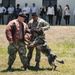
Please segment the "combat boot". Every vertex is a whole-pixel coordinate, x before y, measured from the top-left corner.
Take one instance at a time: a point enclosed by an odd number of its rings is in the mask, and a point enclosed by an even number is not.
[[[11,66],[10,64],[6,70],[11,70]]]
[[[30,66],[30,61],[28,61],[27,66]]]
[[[23,66],[24,70],[26,70],[28,68],[25,66]]]
[[[35,67],[38,68],[39,68],[39,62],[36,62],[36,63]]]

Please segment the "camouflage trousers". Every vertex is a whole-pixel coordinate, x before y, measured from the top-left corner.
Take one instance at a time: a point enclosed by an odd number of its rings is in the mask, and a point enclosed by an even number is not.
[[[14,62],[16,57],[16,53],[18,52],[20,57],[21,63],[22,61],[23,66],[28,66],[25,64],[27,64],[26,51],[25,43],[23,42],[14,42],[8,46],[8,52],[9,56],[8,61],[8,65],[13,65]]]
[[[30,63],[30,59],[31,60],[34,48],[35,47],[28,47],[28,54],[27,55],[28,63]],[[35,60],[38,64],[40,61],[41,53],[36,47],[36,55]]]

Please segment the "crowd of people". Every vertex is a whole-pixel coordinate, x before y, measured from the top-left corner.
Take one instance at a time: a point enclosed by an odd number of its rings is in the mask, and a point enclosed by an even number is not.
[[[17,18],[18,14],[22,11],[27,15],[26,22],[27,24],[30,18],[30,15],[35,12],[42,18],[45,20],[47,20],[46,17],[48,18],[48,23],[49,21],[50,25],[53,25],[54,24],[53,17],[56,16],[56,20],[55,24],[58,25],[56,24],[60,25],[61,23],[62,17],[65,21],[65,24],[68,25],[70,24],[70,17],[71,13],[69,5],[66,5],[64,8],[64,10],[61,5],[57,6],[58,5],[53,6],[51,3],[47,6],[41,5],[43,6],[39,8],[41,9],[39,9],[34,2],[32,5],[32,7],[29,7],[28,3],[25,3],[25,6],[21,8],[20,9],[20,4],[17,4],[16,8],[13,8],[15,7],[11,4],[10,3],[7,9],[1,4],[3,3],[0,3],[0,24],[4,24],[4,14],[8,13],[6,14],[8,15],[7,18],[7,23],[11,20],[15,18]],[[75,11],[74,9],[73,16],[74,14],[74,20],[75,18]],[[61,14],[64,13],[64,16]]]
[[[18,3],[16,8],[14,8],[13,4],[9,4],[9,7],[8,5],[7,10],[2,4],[1,2],[0,5],[0,24],[4,24],[4,14],[7,14],[8,15],[7,19],[7,23],[15,18],[17,18],[19,13],[21,12],[21,11],[25,13],[27,17],[25,21],[27,23],[28,23],[30,15],[30,13],[34,13],[34,12],[38,13],[38,9],[36,5],[35,4],[35,3],[32,4],[32,8],[31,9],[26,2],[25,5],[23,8],[20,8],[20,3],[19,5]]]

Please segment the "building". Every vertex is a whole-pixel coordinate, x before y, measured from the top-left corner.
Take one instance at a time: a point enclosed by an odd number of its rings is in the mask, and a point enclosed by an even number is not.
[[[0,3],[4,3],[3,4],[6,8],[11,2],[14,6],[15,8],[16,6],[16,4],[20,4],[21,8],[23,7],[25,3],[28,3],[29,6],[32,7],[32,3],[35,3],[38,7],[39,9],[42,5],[42,4],[46,6],[48,6],[49,3],[52,3],[53,5],[57,5],[58,7],[59,3],[62,7],[63,9],[67,3],[70,7],[71,12],[71,16],[70,23],[72,25],[74,25],[74,22],[73,11],[75,8],[75,0],[0,0]],[[65,23],[63,17],[62,20],[62,25],[66,24]],[[54,19],[55,21],[55,18]]]

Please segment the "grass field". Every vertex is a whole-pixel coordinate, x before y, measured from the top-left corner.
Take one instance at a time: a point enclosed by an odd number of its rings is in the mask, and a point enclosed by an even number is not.
[[[21,68],[20,68],[22,65],[19,58],[18,53],[16,59],[12,67],[13,69],[10,71],[6,71],[6,69],[8,65],[7,66],[8,59],[8,55],[7,50],[8,42],[5,36],[5,32],[4,34],[6,26],[4,25],[0,25],[0,75],[75,75],[75,66],[74,68],[75,64],[75,27],[73,26],[51,26],[50,30],[49,30],[44,33],[46,33],[45,37],[46,35],[46,39],[49,46],[52,50],[57,56],[65,61],[65,65],[64,63],[63,65],[56,62],[57,66],[57,67],[56,71],[51,71],[51,67],[48,63],[47,59],[42,53],[41,58],[40,67],[37,71],[35,68],[35,51],[34,49],[33,57],[31,61],[31,66],[33,66],[31,69],[32,70],[27,70],[25,71]]]

